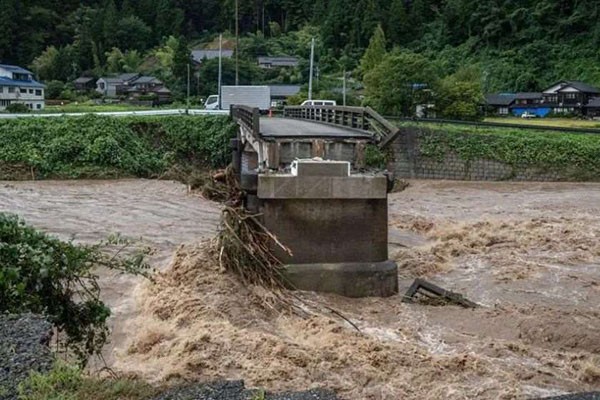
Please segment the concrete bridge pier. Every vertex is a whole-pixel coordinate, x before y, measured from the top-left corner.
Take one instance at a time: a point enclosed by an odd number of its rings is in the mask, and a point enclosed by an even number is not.
[[[398,292],[397,264],[388,259],[387,198],[387,179],[384,175],[349,174],[350,166],[348,162],[301,160],[293,163],[291,174],[269,173],[259,175],[257,192],[259,207],[265,225],[283,243],[291,249],[292,256],[277,248],[277,255],[285,264],[284,276],[291,288],[310,291],[334,293],[349,297],[391,296]]]
[[[284,118],[261,118],[258,109],[232,105],[231,116],[241,127],[234,145],[234,162],[240,175],[241,188],[246,192],[246,208],[261,215],[265,225],[285,245],[291,249],[291,256],[280,249],[273,249],[285,266],[285,278],[290,287],[302,290],[334,293],[349,297],[390,296],[397,292],[397,265],[388,259],[387,195],[388,179],[384,172],[363,173],[366,163],[366,145],[384,146],[399,134],[399,129],[368,108],[346,107],[287,107]]]

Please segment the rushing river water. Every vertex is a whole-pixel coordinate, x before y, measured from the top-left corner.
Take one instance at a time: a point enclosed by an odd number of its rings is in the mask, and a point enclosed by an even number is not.
[[[600,206],[600,185],[567,183],[474,183],[439,181],[413,181],[406,191],[390,195],[390,257],[398,261],[401,294],[416,277],[424,277],[460,293],[484,306],[477,310],[402,304],[400,295],[385,299],[346,299],[329,295],[301,294],[305,299],[336,308],[360,327],[363,336],[335,329],[328,320],[317,319],[306,321],[268,317],[239,285],[219,272],[200,248],[179,246],[213,237],[218,224],[219,206],[187,191],[187,187],[171,181],[124,180],[120,181],[0,182],[0,212],[14,212],[39,229],[79,242],[95,243],[114,233],[140,240],[157,250],[150,260],[156,269],[164,270],[179,247],[174,265],[180,268],[149,292],[140,289],[148,284],[127,276],[101,274],[103,297],[112,308],[113,343],[105,349],[108,363],[119,370],[155,380],[177,375],[192,379],[237,378],[275,390],[298,389],[313,385],[333,387],[348,398],[453,398],[521,398],[600,388]],[[138,319],[135,329],[129,322]]]

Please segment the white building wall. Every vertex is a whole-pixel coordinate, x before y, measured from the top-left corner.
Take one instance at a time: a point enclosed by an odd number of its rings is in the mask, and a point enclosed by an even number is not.
[[[0,77],[6,77],[12,79],[12,73],[5,69],[0,67]]]

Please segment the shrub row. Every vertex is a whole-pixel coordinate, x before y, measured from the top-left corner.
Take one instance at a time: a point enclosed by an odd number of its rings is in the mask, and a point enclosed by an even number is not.
[[[235,135],[235,125],[227,117],[211,116],[120,117],[122,118],[89,115],[82,117],[28,118],[0,121],[0,179],[15,179],[31,176],[37,178],[93,178],[130,176],[147,178],[158,177],[174,166],[217,168],[226,165],[230,157],[229,139]]]
[[[432,127],[418,126],[419,148],[421,156],[441,160],[450,152],[456,154],[463,160],[467,162],[480,159],[498,161],[519,168],[535,167],[545,170],[562,172],[567,177],[577,180],[600,180],[600,135],[594,135],[561,133],[502,128],[480,128],[446,125]],[[409,124],[403,126],[415,126]]]

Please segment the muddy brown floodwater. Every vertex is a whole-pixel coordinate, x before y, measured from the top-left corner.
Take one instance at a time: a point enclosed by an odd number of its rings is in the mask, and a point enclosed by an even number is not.
[[[141,237],[159,250],[152,263],[162,272],[153,284],[113,276],[103,277],[106,300],[115,308],[113,346],[108,348],[109,364],[118,371],[153,381],[204,380],[219,378],[245,379],[247,384],[278,391],[327,386],[348,399],[525,399],[600,388],[600,184],[473,183],[414,180],[406,191],[390,195],[390,255],[400,266],[400,294],[419,276],[428,279],[483,305],[475,310],[401,303],[401,294],[387,299],[347,299],[332,295],[300,293],[301,305],[317,311],[309,318],[273,312],[262,304],[268,293],[256,287],[245,287],[219,269],[218,256],[204,239],[212,237],[218,221],[219,206],[187,193],[184,187],[175,183],[135,180],[110,182],[0,183],[0,211],[18,212],[30,223],[49,232],[83,241],[97,241],[116,231],[128,237]],[[358,331],[323,306],[333,307],[359,327]]]
[[[177,246],[213,236],[218,224],[219,206],[188,193],[186,186],[174,182],[146,180],[120,180],[116,181],[52,181],[30,182],[0,182],[0,211],[18,214],[29,224],[64,239],[82,243],[96,243],[106,239],[114,233],[154,248],[154,253],[149,260],[152,266],[159,270],[167,266]],[[110,306],[113,314],[111,321],[112,334],[111,341],[103,355],[110,366],[115,360],[115,354],[134,330],[128,323],[136,313],[134,289],[144,280],[115,273],[110,274],[105,271],[100,271],[103,300]],[[101,366],[100,360],[95,360],[94,365]]]

